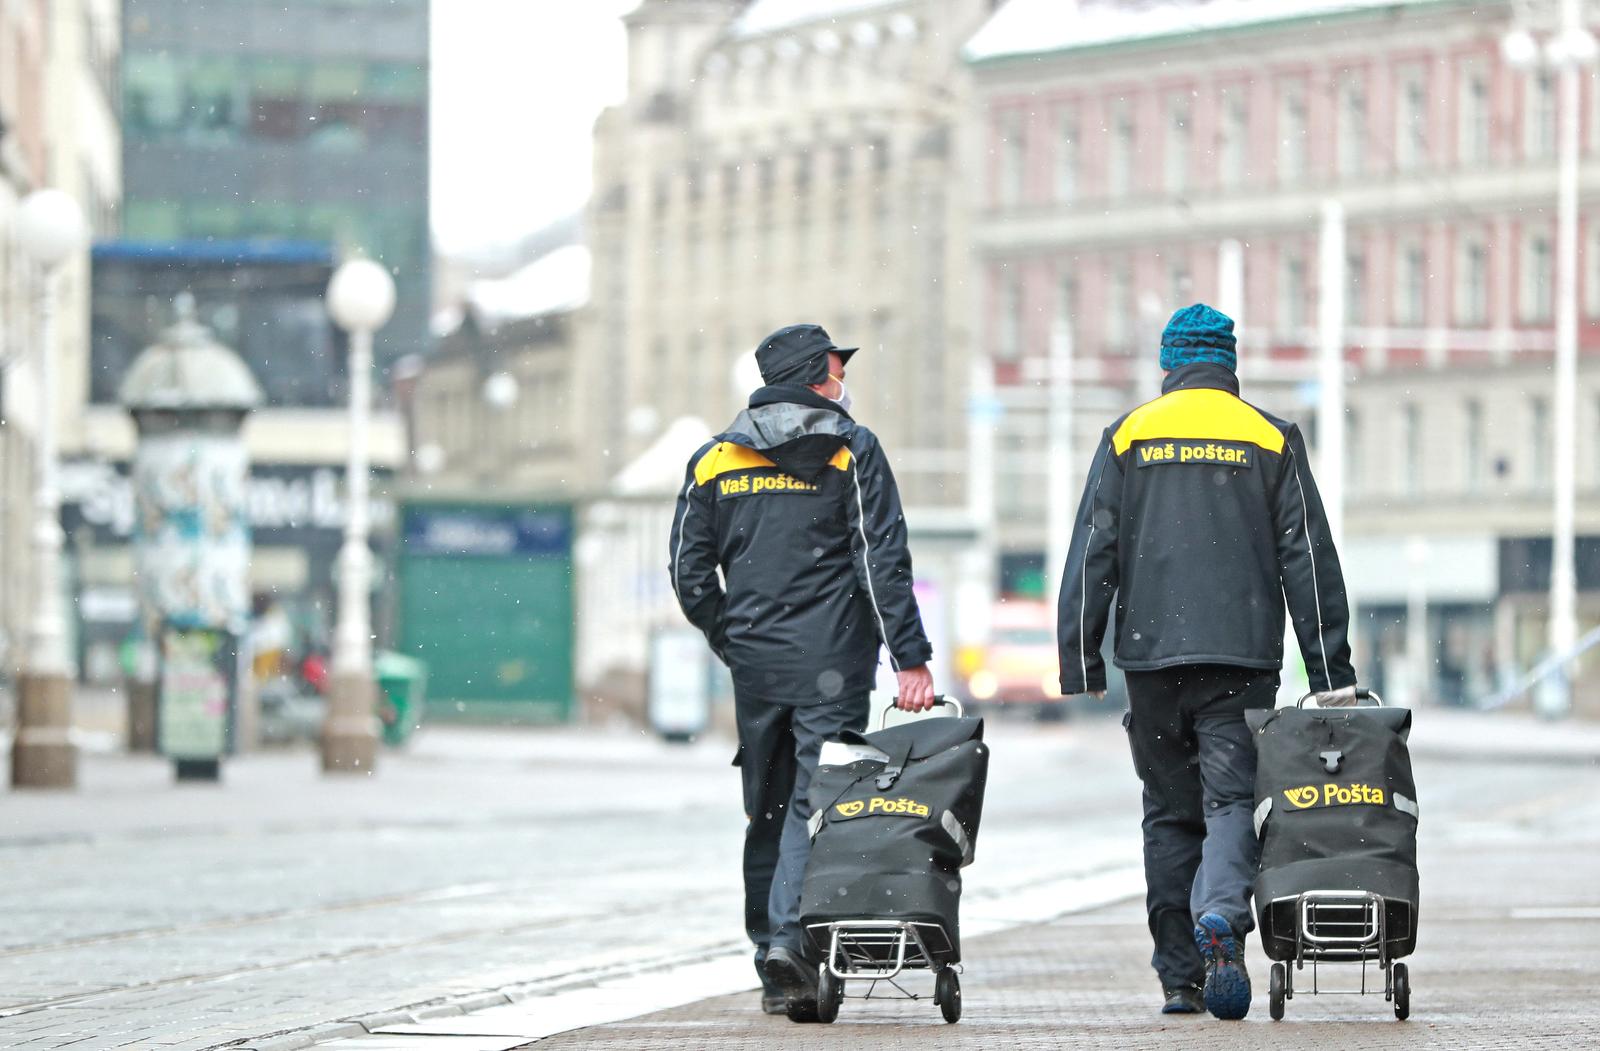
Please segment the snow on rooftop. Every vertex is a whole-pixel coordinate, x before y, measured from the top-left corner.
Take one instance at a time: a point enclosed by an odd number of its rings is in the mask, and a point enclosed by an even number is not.
[[[673,420],[649,447],[617,474],[612,484],[612,491],[620,495],[676,494],[682,482],[685,464],[698,448],[710,440],[712,433],[706,423],[698,417],[685,416]]]
[[[842,16],[853,16],[873,9],[897,5],[904,0],[755,0],[734,23],[730,31],[733,37],[748,37],[791,28],[796,26]]]
[[[1077,8],[1061,0],[1010,0],[987,21],[966,45],[963,53],[969,62],[1141,41],[1290,20],[1301,20],[1365,10],[1419,6],[1441,0],[1172,0],[1144,5],[1094,3],[1086,0]]]
[[[585,305],[589,299],[592,258],[588,248],[581,245],[567,245],[551,251],[504,278],[477,281],[469,287],[467,297],[480,317],[492,322],[536,317],[575,310]]]

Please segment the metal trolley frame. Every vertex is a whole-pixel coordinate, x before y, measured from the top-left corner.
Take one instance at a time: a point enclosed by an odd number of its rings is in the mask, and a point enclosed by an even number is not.
[[[825,948],[825,958],[819,972],[815,1020],[826,1024],[835,1021],[845,996],[846,982],[870,982],[861,999],[872,999],[880,984],[887,984],[894,992],[877,995],[881,999],[923,999],[897,981],[907,971],[931,971],[935,977],[933,999],[947,1023],[956,1023],[961,1016],[960,965],[952,960],[956,950],[950,935],[941,924],[921,921],[860,919],[811,924],[806,927],[813,944]],[[953,698],[937,697],[936,706],[952,708],[955,718],[964,714],[961,704]],[[893,702],[881,713],[879,729],[886,729]]]
[[[1293,902],[1296,950],[1292,961],[1273,962],[1269,987],[1269,1008],[1273,1020],[1282,1020],[1286,1000],[1294,998],[1294,971],[1311,967],[1311,995],[1365,995],[1378,990],[1369,983],[1369,964],[1383,973],[1383,993],[1386,1001],[1392,1002],[1397,1019],[1404,1020],[1409,1016],[1409,978],[1407,965],[1392,958],[1387,902],[1383,896],[1369,892],[1317,890],[1272,903]],[[1360,988],[1322,989],[1321,968],[1323,964],[1360,964]]]
[[[1369,964],[1382,971],[1384,1000],[1392,1003],[1397,1020],[1406,1020],[1410,1012],[1410,985],[1407,965],[1392,958],[1391,945],[1410,938],[1411,930],[1391,931],[1388,900],[1376,893],[1346,890],[1314,890],[1272,901],[1271,911],[1292,901],[1295,951],[1292,960],[1272,963],[1269,988],[1269,1007],[1272,1020],[1282,1020],[1286,1001],[1294,997],[1294,972],[1311,966],[1311,995],[1364,995],[1377,991],[1375,983],[1369,988]],[[1321,988],[1321,964],[1360,964],[1360,988]],[[1356,689],[1351,700],[1369,700],[1381,707],[1383,699],[1372,690]],[[1297,702],[1303,707],[1311,694]]]

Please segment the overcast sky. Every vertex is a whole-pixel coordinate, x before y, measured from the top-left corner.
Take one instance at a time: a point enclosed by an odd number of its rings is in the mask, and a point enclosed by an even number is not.
[[[510,241],[579,206],[589,196],[592,123],[602,108],[623,98],[626,80],[626,44],[620,15],[636,6],[639,0],[450,0],[432,5],[432,220],[437,246],[448,255]]]

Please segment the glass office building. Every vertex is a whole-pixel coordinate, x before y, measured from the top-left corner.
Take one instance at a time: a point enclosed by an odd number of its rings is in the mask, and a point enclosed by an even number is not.
[[[336,256],[357,248],[395,269],[399,303],[393,320],[376,340],[380,365],[425,349],[428,337],[430,249],[428,218],[428,0],[123,0],[124,237],[140,243],[269,240],[322,243]]]

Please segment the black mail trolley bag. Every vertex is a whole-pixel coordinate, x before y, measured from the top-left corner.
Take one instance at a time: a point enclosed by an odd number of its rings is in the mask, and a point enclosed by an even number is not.
[[[1246,712],[1257,752],[1255,825],[1261,842],[1261,862],[1253,892],[1263,947],[1273,964],[1270,981],[1270,1012],[1274,1021],[1283,1018],[1285,1000],[1294,996],[1293,971],[1311,967],[1311,994],[1318,994],[1318,967],[1331,962],[1361,965],[1360,989],[1320,990],[1368,993],[1368,964],[1374,964],[1384,975],[1384,994],[1401,1021],[1409,1016],[1409,977],[1406,964],[1394,962],[1415,950],[1418,903],[1417,830],[1419,812],[1407,741],[1411,720],[1410,710],[1384,706],[1376,693],[1358,689],[1359,706],[1317,708],[1306,705]]]
[[[820,966],[815,1021],[835,1021],[849,981],[870,982],[867,997],[883,983],[899,994],[909,995],[895,980],[906,970],[930,969],[935,975],[934,999],[948,1023],[960,1019],[959,932],[960,869],[973,860],[989,761],[982,719],[963,717],[958,701],[940,699],[935,711],[954,712],[954,717],[925,717],[865,734],[848,733],[825,745],[811,787],[811,849],[801,899],[801,921]],[[803,1005],[790,1017],[805,1021]]]

